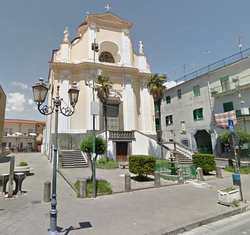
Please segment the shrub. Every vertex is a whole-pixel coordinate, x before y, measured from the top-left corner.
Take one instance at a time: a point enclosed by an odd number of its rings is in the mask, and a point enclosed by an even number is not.
[[[106,164],[106,159],[105,158],[101,158],[98,160],[98,164]]]
[[[22,162],[18,165],[21,166],[28,166],[28,163],[26,162]]]
[[[211,171],[215,170],[216,164],[215,159],[215,155],[211,154],[194,154],[192,158],[192,162],[196,167],[197,168],[199,167],[203,169],[204,173],[209,173],[207,172]]]
[[[152,156],[142,155],[130,155],[129,158],[129,169],[131,173],[138,174],[139,176],[140,177],[149,175],[153,175],[155,171],[156,167],[156,158]]]

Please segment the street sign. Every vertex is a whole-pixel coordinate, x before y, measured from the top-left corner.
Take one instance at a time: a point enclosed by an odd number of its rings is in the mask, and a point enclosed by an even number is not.
[[[233,142],[232,137],[234,137],[234,139],[235,145],[239,145],[240,139],[238,135],[236,134],[230,133],[228,138],[228,142],[231,143],[229,144],[233,146]]]
[[[229,129],[231,133],[235,133],[235,129],[234,125],[233,120],[228,119],[228,121]]]

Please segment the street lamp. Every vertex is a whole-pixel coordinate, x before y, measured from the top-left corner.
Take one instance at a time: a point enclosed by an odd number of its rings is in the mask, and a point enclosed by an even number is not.
[[[79,92],[76,85],[76,82],[73,82],[73,87],[68,90],[70,102],[71,107],[61,107],[62,98],[59,97],[59,85],[57,86],[57,90],[56,99],[52,98],[53,102],[54,101],[52,106],[45,105],[41,107],[46,98],[47,93],[49,89],[43,82],[43,78],[40,78],[38,83],[32,86],[33,90],[33,94],[34,100],[40,113],[44,115],[48,115],[52,114],[55,109],[55,125],[54,148],[53,168],[52,189],[52,197],[51,201],[50,220],[50,229],[47,233],[51,235],[58,234],[57,229],[57,211],[56,207],[57,203],[56,196],[56,179],[57,157],[57,145],[58,123],[58,115],[59,107],[61,113],[65,116],[70,116],[74,114],[75,110],[75,106],[78,100]]]

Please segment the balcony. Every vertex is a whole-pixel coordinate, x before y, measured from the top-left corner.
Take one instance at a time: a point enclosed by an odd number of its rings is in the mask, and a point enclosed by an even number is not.
[[[235,93],[235,92],[239,92],[238,84],[234,82],[229,82],[226,84],[214,87],[210,89],[211,95],[214,98],[223,96]],[[240,84],[240,90],[249,89],[250,87],[250,82],[244,84]]]
[[[134,135],[134,131],[109,131],[109,139],[119,139],[123,140],[127,139],[125,140],[130,139],[135,139]]]

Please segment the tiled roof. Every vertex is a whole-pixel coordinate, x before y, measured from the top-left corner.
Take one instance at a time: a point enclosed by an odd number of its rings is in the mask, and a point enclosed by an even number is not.
[[[34,124],[46,124],[46,122],[39,121],[29,120],[15,119],[5,119],[4,122],[7,123],[19,123]]]

